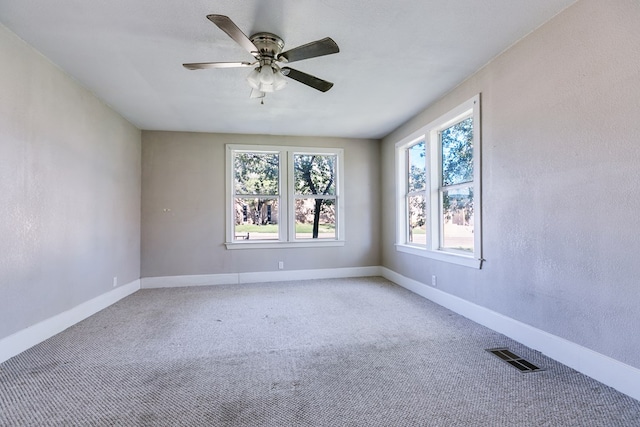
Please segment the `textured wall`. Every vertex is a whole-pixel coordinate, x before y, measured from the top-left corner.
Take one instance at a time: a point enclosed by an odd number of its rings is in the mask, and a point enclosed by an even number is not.
[[[379,164],[380,143],[376,140],[325,138],[311,138],[144,131],[142,135],[143,146],[142,153],[142,252],[141,277],[269,271],[278,269],[278,261],[283,260],[286,270],[371,266],[380,264]],[[344,181],[346,221],[346,243],[344,247],[249,250],[227,250],[225,245],[225,147],[227,143],[324,147],[344,148]]]
[[[117,276],[120,285],[139,279],[140,167],[140,132],[1,25],[0,27],[0,195],[0,339],[113,289],[113,277]]]
[[[640,247],[638,215],[640,208],[640,58],[640,2],[631,0],[602,1],[581,0],[501,55],[437,103],[431,106],[382,141],[383,177],[393,176],[394,142],[477,93],[482,92],[483,158],[483,228],[485,265],[481,271],[397,253],[394,247],[393,180],[385,180],[383,204],[383,264],[404,275],[428,284],[432,274],[438,275],[438,288],[634,366],[640,368],[640,309]]]

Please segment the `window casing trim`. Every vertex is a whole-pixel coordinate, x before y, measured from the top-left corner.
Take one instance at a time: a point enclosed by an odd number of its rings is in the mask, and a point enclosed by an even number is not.
[[[329,247],[344,246],[345,224],[345,204],[343,195],[344,157],[344,148],[326,148],[277,145],[278,146],[260,145],[226,144],[225,173],[226,182],[225,201],[226,212],[225,223],[225,245],[227,249],[269,249],[299,247]],[[235,152],[262,153],[279,153],[279,169],[278,196],[282,208],[278,212],[278,221],[282,226],[278,227],[278,240],[234,240],[234,223],[235,219],[234,194],[235,173],[233,157]],[[296,238],[295,227],[295,221],[288,220],[295,217],[293,212],[296,198],[294,186],[294,174],[293,163],[295,154],[316,155],[336,155],[336,178],[335,195],[305,195],[304,198],[330,198],[336,201],[336,235],[335,239],[304,239]],[[269,194],[269,198],[275,197]]]
[[[396,242],[395,246],[397,251],[434,259],[475,268],[481,268],[482,263],[481,178],[481,138],[480,93],[426,125],[413,132],[395,144],[396,158]],[[442,149],[439,138],[440,132],[469,117],[473,118],[473,176],[472,185],[474,193],[474,252],[470,254],[452,249],[442,248],[443,227],[440,209],[442,205],[442,191],[469,186],[469,182],[446,186],[442,186]],[[425,162],[427,169],[426,226],[427,230],[426,245],[410,243],[408,237],[408,175],[409,171],[408,148],[421,142],[425,141]]]

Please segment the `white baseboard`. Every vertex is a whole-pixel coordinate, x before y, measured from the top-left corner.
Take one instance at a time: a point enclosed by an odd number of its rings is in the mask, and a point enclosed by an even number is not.
[[[180,287],[191,286],[204,286],[230,284],[236,284],[301,280],[336,278],[381,276],[381,271],[379,266],[370,266],[366,267],[360,267],[325,269],[303,270],[284,270],[261,272],[218,274],[152,277],[141,278],[141,287],[145,289],[152,288]]]
[[[57,334],[109,306],[140,289],[140,280],[136,280],[125,285],[119,287],[68,310],[24,329],[0,340],[0,363]]]
[[[198,286],[206,286],[217,285],[234,284],[238,284],[238,274],[209,274],[205,275],[193,275],[175,276],[147,277],[141,278],[141,289],[164,288]]]
[[[640,369],[631,366],[572,342],[465,300],[401,275],[385,267],[381,267],[381,276],[409,290],[488,328],[500,333],[544,354],[549,357],[629,396],[640,401]]]

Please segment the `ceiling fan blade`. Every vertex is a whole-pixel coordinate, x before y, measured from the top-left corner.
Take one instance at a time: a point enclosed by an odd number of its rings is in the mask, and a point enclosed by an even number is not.
[[[288,63],[304,59],[327,55],[337,53],[339,52],[339,48],[335,41],[328,37],[291,49],[280,54],[277,59],[280,61]]]
[[[251,67],[256,63],[244,62],[210,62],[208,63],[189,63],[183,64],[184,67],[190,70],[210,69],[219,68],[230,68]]]
[[[211,14],[206,17],[215,24],[229,36],[251,54],[255,56],[259,54],[258,49],[251,41],[235,24],[229,17],[222,15]]]
[[[282,74],[286,76],[299,82],[309,86],[322,92],[328,91],[333,85],[333,83],[323,80],[309,74],[287,67],[283,67],[281,70]]]

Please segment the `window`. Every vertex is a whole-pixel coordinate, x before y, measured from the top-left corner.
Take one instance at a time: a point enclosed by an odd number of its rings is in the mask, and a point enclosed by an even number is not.
[[[233,157],[234,184],[233,199],[234,239],[243,239],[248,240],[251,235],[253,240],[279,240],[279,232],[278,209],[281,204],[280,177],[280,152],[242,151],[235,151]]]
[[[337,154],[317,154],[293,153],[294,189],[295,239],[321,238],[326,239],[336,239],[336,207],[337,203],[336,190],[336,168],[338,163]]]
[[[481,237],[480,144],[480,100],[478,95],[396,144],[397,176],[398,193],[397,202],[397,250],[463,265],[481,267]]]
[[[263,248],[297,246],[337,246],[343,244],[344,225],[341,183],[343,150],[339,149],[227,145],[227,235],[226,246],[230,249]]]

